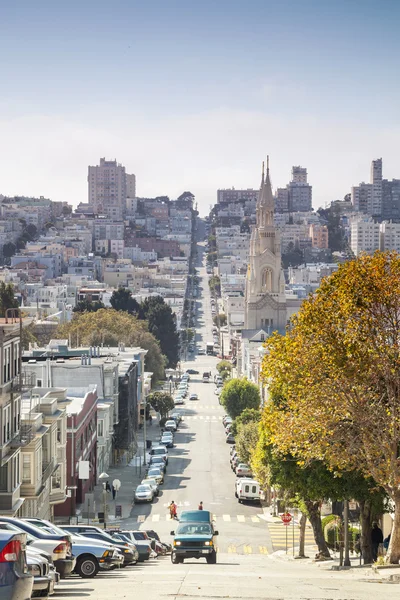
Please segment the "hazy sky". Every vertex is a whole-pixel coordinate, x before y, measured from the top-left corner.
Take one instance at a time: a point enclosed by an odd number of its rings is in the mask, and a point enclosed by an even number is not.
[[[169,195],[172,199],[186,189],[195,193],[203,214],[215,202],[217,187],[259,187],[261,162],[268,152],[274,188],[288,183],[292,164],[307,167],[316,207],[346,194],[354,184],[369,178],[370,160],[383,156],[384,177],[399,178],[400,44],[399,28],[400,6],[399,0],[246,0],[183,0],[45,1],[20,0],[0,6],[0,194],[41,195],[75,204],[87,200],[87,166],[97,164],[99,157],[115,158],[136,175],[138,196]]]

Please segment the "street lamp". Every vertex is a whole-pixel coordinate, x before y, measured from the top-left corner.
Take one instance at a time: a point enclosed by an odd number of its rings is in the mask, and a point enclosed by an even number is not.
[[[103,484],[103,489],[102,493],[103,499],[103,512],[104,516],[103,519],[104,529],[106,529],[106,522],[107,502],[107,497],[106,480],[108,480],[109,476],[106,472],[102,472],[99,476],[99,480],[101,480]]]

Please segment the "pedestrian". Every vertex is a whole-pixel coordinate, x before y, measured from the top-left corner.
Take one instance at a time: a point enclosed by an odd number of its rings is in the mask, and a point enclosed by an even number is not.
[[[116,490],[113,484],[112,486],[112,496],[113,500],[115,500],[116,494]]]
[[[172,519],[176,519],[177,521],[177,506],[173,500],[172,500],[170,506],[169,505],[170,514],[170,518]]]
[[[389,547],[391,536],[391,534],[389,534],[383,541],[383,545],[385,550],[387,551]]]
[[[383,541],[383,533],[381,529],[378,525],[376,521],[372,525],[371,537],[372,547],[372,553],[374,562],[376,562],[378,557],[379,545],[384,542]]]
[[[203,501],[200,501],[198,508],[198,510],[203,510]]]
[[[106,485],[105,487],[106,491],[111,492],[111,487],[109,482],[107,479]]]

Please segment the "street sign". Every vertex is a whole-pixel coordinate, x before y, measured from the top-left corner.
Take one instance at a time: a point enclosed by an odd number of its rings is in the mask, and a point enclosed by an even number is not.
[[[284,525],[287,526],[291,523],[292,519],[292,517],[290,513],[286,512],[281,515],[281,519]]]

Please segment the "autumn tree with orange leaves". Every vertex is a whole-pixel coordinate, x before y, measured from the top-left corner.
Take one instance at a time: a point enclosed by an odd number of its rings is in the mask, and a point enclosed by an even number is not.
[[[273,396],[283,398],[280,410],[271,411],[267,422],[271,442],[282,452],[291,454],[303,466],[314,460],[320,460],[336,473],[357,470],[366,478],[371,478],[386,491],[395,506],[393,529],[387,557],[388,562],[398,563],[400,559],[400,255],[394,252],[377,252],[372,256],[363,255],[340,266],[338,271],[323,281],[317,292],[304,303],[285,336],[274,335],[269,341],[263,365],[263,376]]]

